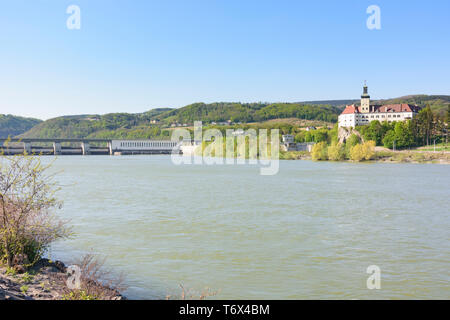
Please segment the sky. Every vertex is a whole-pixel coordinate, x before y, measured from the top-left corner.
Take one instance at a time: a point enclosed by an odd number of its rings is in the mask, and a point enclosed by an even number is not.
[[[142,112],[159,107],[180,107],[196,102],[291,102],[311,100],[358,99],[361,94],[363,82],[367,80],[371,98],[391,98],[411,94],[450,94],[450,1],[356,0],[327,1],[205,0],[162,1],[140,0],[27,0],[0,0],[0,114],[12,114],[43,119],[72,114],[101,114],[113,112]],[[369,29],[366,22],[371,15],[366,12],[370,4],[380,7],[380,29]],[[80,29],[68,29],[67,20],[74,17],[66,10],[71,4],[80,8]]]

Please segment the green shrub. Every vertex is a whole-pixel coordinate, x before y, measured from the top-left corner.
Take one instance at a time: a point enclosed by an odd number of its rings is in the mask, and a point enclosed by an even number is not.
[[[368,141],[363,144],[363,149],[364,159],[366,160],[370,160],[374,158],[375,154],[375,141]]]
[[[24,285],[20,287],[21,292],[24,294],[26,294],[29,288],[27,285]]]
[[[356,161],[362,161],[360,160],[364,159],[363,148],[361,144],[354,145],[356,146],[351,147],[350,152],[350,159]]]
[[[53,241],[69,236],[69,231],[62,222],[50,210],[61,205],[54,196],[57,189],[52,180],[52,176],[46,174],[48,167],[42,165],[38,156],[23,155],[7,156],[2,155],[0,161],[0,263],[5,263],[9,267],[18,264],[27,266],[32,264],[39,259]]]
[[[339,143],[333,142],[328,148],[328,159],[331,160],[336,161],[340,161],[345,159],[345,150],[344,145]]]
[[[352,147],[350,151],[350,159],[355,161],[370,160],[374,158],[375,154],[374,149],[375,145],[375,141],[369,141],[362,144],[358,144]]]
[[[328,158],[327,150],[328,148],[327,143],[324,141],[317,143],[313,146],[311,155],[313,160],[317,161],[320,160],[327,160]]]

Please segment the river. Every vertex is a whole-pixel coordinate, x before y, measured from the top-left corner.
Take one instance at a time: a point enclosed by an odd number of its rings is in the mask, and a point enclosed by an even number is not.
[[[342,163],[301,161],[281,161],[279,173],[273,176],[260,176],[258,167],[253,165],[216,166],[198,165],[173,165],[169,156],[150,156],[62,156],[56,159],[51,170],[59,172],[56,178],[63,188],[57,194],[65,204],[58,214],[69,220],[75,234],[72,239],[60,241],[52,247],[51,257],[69,262],[85,253],[94,253],[107,258],[107,264],[116,272],[124,272],[128,289],[123,293],[131,299],[164,299],[166,295],[180,295],[180,285],[197,292],[206,287],[217,292],[216,299],[450,299],[450,166],[427,164]],[[375,264],[380,269],[381,289],[368,290],[366,283],[368,278],[367,267]]]

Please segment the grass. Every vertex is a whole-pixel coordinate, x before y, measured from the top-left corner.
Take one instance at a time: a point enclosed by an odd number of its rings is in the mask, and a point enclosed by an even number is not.
[[[391,161],[396,162],[403,162],[426,163],[439,163],[442,161],[445,163],[450,161],[450,154],[438,153],[425,152],[424,150],[416,151],[411,151],[406,150],[400,151],[395,152],[389,151],[380,151],[376,152],[375,158],[379,160]]]
[[[17,275],[17,271],[12,267],[7,267],[6,270],[6,275],[13,276],[13,277]]]
[[[433,144],[428,145],[430,146],[425,146],[417,148],[416,150],[421,151],[450,151],[450,143],[448,144],[447,145],[444,141],[443,143],[439,143],[434,146]]]
[[[311,156],[310,155],[310,153],[306,151],[280,151],[279,159],[282,160],[295,160],[303,158]]]
[[[34,277],[34,276],[30,274],[27,272],[23,274],[21,278],[21,281],[25,283],[28,283],[32,281]]]
[[[62,296],[62,300],[99,300],[99,298],[93,295],[88,294],[86,291],[82,290],[75,290],[77,291],[72,291],[69,293]]]
[[[29,288],[27,285],[24,285],[20,287],[21,292],[24,294],[26,294]]]

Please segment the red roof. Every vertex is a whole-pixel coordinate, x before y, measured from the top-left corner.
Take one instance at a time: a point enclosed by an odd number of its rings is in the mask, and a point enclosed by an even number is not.
[[[390,105],[377,106],[373,106],[375,107],[373,112],[418,112],[420,109],[420,107],[412,105],[406,104],[388,104]]]
[[[360,108],[353,105],[348,105],[341,114],[347,114],[360,113],[359,109]]]
[[[408,104],[391,104],[387,105],[382,105],[384,106],[376,105],[371,105],[369,111],[371,113],[400,112],[419,112],[421,108],[417,106]],[[348,105],[341,114],[348,114],[361,113],[361,107],[357,107],[354,105]]]

